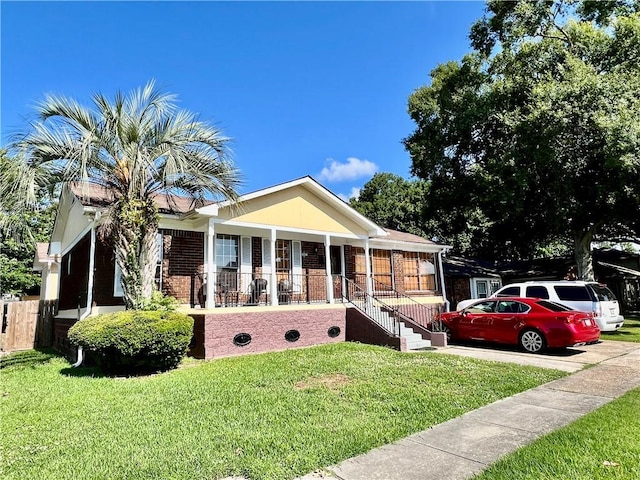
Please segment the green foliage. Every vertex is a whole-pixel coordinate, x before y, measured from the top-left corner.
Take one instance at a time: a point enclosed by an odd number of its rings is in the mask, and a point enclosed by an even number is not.
[[[439,65],[431,74],[431,84],[415,91],[409,99],[409,111],[417,130],[403,141],[412,158],[412,173],[431,182],[427,197],[429,220],[438,222],[446,240],[460,252],[492,258],[528,257],[561,241],[575,248],[580,277],[592,276],[590,246],[592,240],[640,238],[640,91],[640,5],[635,2],[580,2],[546,1],[509,2],[489,1],[486,16],[473,26],[470,37],[476,51],[459,61]]]
[[[0,205],[0,293],[25,294],[29,293],[40,284],[40,275],[32,271],[37,242],[48,242],[52,230],[57,205],[52,201],[53,193],[44,188],[37,188],[31,193],[27,190],[21,190],[24,164],[22,158],[17,156],[9,156],[6,150],[0,150]]]
[[[18,151],[24,152],[25,161],[20,164],[25,192],[36,184],[47,185],[57,182],[87,182],[106,188],[115,200],[106,207],[101,221],[112,236],[116,247],[116,260],[121,270],[125,304],[129,309],[138,308],[152,292],[157,258],[156,236],[158,225],[158,214],[154,200],[160,193],[168,196],[170,205],[174,195],[189,195],[200,205],[206,199],[235,200],[240,182],[239,172],[228,156],[228,140],[218,129],[199,120],[195,114],[177,109],[175,96],[157,90],[152,80],[145,87],[127,94],[118,91],[112,100],[96,92],[89,107],[63,96],[48,95],[36,106],[38,118],[13,146]],[[34,172],[44,173],[36,176]]]
[[[147,311],[129,311],[109,313],[87,318],[76,323],[69,331],[68,338],[72,344],[94,352],[98,355],[102,367],[109,371],[120,372],[131,372],[165,370],[175,368],[185,355],[193,333],[193,319],[187,315],[175,312]]]
[[[424,236],[433,236],[436,232],[425,225],[422,219],[424,202],[427,189],[427,183],[418,179],[406,180],[399,176],[391,173],[376,173],[369,182],[365,184],[357,199],[351,198],[350,205],[365,216],[383,227]]]
[[[150,298],[144,300],[141,310],[150,311],[175,311],[179,305],[177,299],[173,297],[163,295],[159,290],[154,290]]]

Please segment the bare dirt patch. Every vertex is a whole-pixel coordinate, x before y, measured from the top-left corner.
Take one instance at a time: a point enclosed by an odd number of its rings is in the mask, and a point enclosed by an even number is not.
[[[351,383],[351,379],[347,376],[342,374],[331,374],[318,377],[311,377],[296,383],[294,387],[298,390],[306,390],[315,388],[324,387],[332,391],[337,392],[343,387]]]

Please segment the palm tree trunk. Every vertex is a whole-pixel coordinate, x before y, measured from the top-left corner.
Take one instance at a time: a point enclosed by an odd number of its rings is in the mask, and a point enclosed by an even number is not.
[[[141,260],[142,274],[142,284],[141,286],[143,298],[150,298],[152,293],[155,288],[155,282],[157,263],[159,257],[157,237],[158,231],[158,220],[157,213],[154,209],[149,216],[150,217],[144,226],[144,232],[142,240]]]
[[[122,273],[122,284],[126,309],[137,309],[142,308],[146,300],[150,298],[153,291],[156,265],[158,256],[156,237],[158,222],[158,213],[152,199],[144,201],[122,199],[118,209],[116,235],[117,252],[116,257]]]

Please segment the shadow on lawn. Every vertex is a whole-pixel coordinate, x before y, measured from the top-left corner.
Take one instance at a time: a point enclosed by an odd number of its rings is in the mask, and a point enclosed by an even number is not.
[[[12,367],[21,368],[28,368],[43,364],[54,358],[60,358],[63,356],[51,348],[41,348],[43,349],[38,349],[15,352],[0,357],[0,370]]]

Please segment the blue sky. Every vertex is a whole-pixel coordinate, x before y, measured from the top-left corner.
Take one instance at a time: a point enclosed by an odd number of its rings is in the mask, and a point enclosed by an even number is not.
[[[220,127],[232,139],[233,158],[244,177],[243,194],[310,174],[335,193],[347,197],[362,186],[377,172],[391,172],[409,178],[411,160],[400,142],[415,128],[406,111],[407,98],[414,89],[429,82],[429,72],[441,62],[460,59],[470,50],[468,38],[469,26],[483,15],[484,3],[476,2],[6,2],[1,2],[1,135],[3,147],[11,134],[26,128],[34,104],[47,93],[63,94],[88,104],[92,93],[98,91],[110,96],[117,90],[130,91],[154,79],[161,89],[178,95],[179,106]]]

